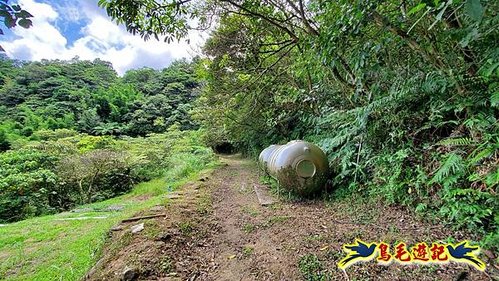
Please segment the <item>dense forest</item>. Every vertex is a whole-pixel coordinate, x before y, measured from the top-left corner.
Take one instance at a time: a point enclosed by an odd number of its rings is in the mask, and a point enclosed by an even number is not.
[[[316,143],[327,153],[333,172],[329,180],[333,188],[324,197],[345,197],[354,193],[377,198],[388,204],[399,204],[432,220],[442,220],[454,229],[468,229],[483,236],[482,244],[489,248],[499,246],[499,121],[499,95],[498,2],[473,0],[443,1],[329,1],[249,0],[183,1],[162,5],[153,0],[137,1],[100,0],[109,15],[143,38],[162,37],[167,41],[184,38],[189,30],[212,27],[211,35],[203,47],[203,55],[190,61],[179,61],[160,71],[147,68],[129,71],[121,78],[105,60],[21,62],[3,58],[0,62],[0,149],[0,221],[13,221],[36,215],[68,209],[77,204],[105,199],[128,191],[133,183],[161,175],[171,164],[162,162],[172,140],[189,141],[180,135],[191,134],[209,148],[228,143],[246,155],[255,156],[268,145],[300,138]],[[209,150],[196,141],[176,149],[187,149],[199,157],[212,158]],[[193,17],[200,26],[191,26]]]
[[[33,133],[42,130],[70,129],[94,135],[117,135],[144,136],[149,133],[163,132],[173,124],[178,124],[181,130],[196,129],[188,114],[193,98],[198,95],[198,81],[194,73],[194,65],[183,61],[176,62],[166,69],[159,71],[147,68],[129,71],[122,77],[118,77],[112,66],[108,63],[98,59],[92,62],[75,59],[71,61],[47,61],[27,63],[2,59],[0,72],[3,80],[0,98],[0,119],[2,123],[1,131],[10,133],[10,139],[14,139],[18,136],[36,139]]]

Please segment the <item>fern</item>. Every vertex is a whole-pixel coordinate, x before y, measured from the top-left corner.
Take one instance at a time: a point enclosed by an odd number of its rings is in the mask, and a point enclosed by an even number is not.
[[[447,218],[451,222],[453,223],[453,227],[458,228],[465,226],[472,228],[482,227],[492,220],[494,215],[497,211],[497,198],[489,193],[469,188],[443,188],[441,195],[444,202],[445,202],[440,209],[440,214]]]
[[[484,149],[480,149],[482,150],[477,149],[471,153],[467,160],[469,164],[473,165],[479,162],[493,154],[496,150],[495,148],[491,147],[487,147]]]
[[[444,139],[438,142],[437,145],[450,146],[466,146],[474,144],[474,142],[471,138],[467,137],[462,137],[460,138],[450,138]]]
[[[428,184],[438,183],[442,183],[447,180],[451,180],[453,181],[456,179],[451,179],[451,176],[458,174],[464,170],[464,165],[463,160],[461,156],[454,153],[449,153],[445,162],[441,166],[436,172],[433,177]]]
[[[495,91],[497,92],[494,92],[490,98],[490,100],[492,107],[494,107],[499,108],[499,91]]]
[[[496,170],[489,173],[485,178],[485,183],[491,188],[499,184],[499,168],[496,168]]]

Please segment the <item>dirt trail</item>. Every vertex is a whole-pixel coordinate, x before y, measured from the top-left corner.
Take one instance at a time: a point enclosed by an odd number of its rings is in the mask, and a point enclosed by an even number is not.
[[[137,234],[131,234],[129,227],[137,223],[122,224],[112,233],[101,260],[89,274],[88,279],[95,280],[322,280],[492,280],[492,272],[481,273],[466,265],[452,263],[441,266],[402,266],[398,265],[382,266],[372,262],[352,266],[345,272],[338,269],[336,264],[344,255],[340,245],[353,242],[356,237],[371,243],[382,240],[393,244],[396,240],[409,243],[440,241],[450,236],[459,241],[469,237],[462,233],[451,232],[442,226],[422,223],[403,210],[385,206],[381,201],[377,204],[351,201],[324,201],[318,200],[299,202],[281,200],[270,206],[260,206],[252,186],[258,183],[258,171],[254,163],[236,156],[229,156],[222,159],[225,165],[210,175],[202,177],[200,181],[186,185],[171,198],[165,206],[157,206],[142,215],[166,212],[169,217],[145,220],[145,230]]]

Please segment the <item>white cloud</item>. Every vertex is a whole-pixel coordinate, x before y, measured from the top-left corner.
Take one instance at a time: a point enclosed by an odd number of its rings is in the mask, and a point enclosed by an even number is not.
[[[140,37],[129,34],[122,26],[118,26],[110,20],[95,4],[91,6],[87,0],[78,5],[79,1],[63,2],[63,5],[55,6],[43,3],[39,3],[34,0],[20,0],[19,2],[22,7],[34,15],[33,25],[30,29],[16,28],[12,32],[18,37],[8,42],[0,42],[9,57],[24,60],[59,59],[70,59],[76,56],[90,60],[97,58],[111,62],[119,74],[123,74],[126,70],[146,66],[156,68],[162,68],[168,66],[172,60],[184,57],[191,57],[196,54],[196,49],[205,41],[199,33],[190,35],[191,46],[184,42],[168,44],[151,40],[144,42]],[[84,20],[85,24],[80,31],[82,37],[70,44],[57,27],[56,22],[59,26],[68,20],[80,21]],[[64,19],[61,19],[60,13],[64,15]]]
[[[85,15],[82,11],[81,6],[77,4],[76,5],[74,1],[69,1],[65,0],[65,1],[54,3],[56,10],[60,11],[61,14],[65,20],[75,21],[79,21],[85,19]],[[84,1],[84,3],[92,3],[89,1]]]
[[[126,36],[119,27],[107,19],[100,16],[96,16],[98,17],[93,18],[91,22],[86,26],[82,30],[86,35],[106,43],[113,44],[123,43],[122,40],[124,40]]]

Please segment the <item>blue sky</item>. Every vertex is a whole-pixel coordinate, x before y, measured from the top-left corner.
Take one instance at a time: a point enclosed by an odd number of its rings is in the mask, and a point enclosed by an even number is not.
[[[124,28],[113,23],[104,10],[97,6],[97,0],[83,0],[79,1],[69,0],[13,0],[8,3],[18,3],[25,9],[34,15],[33,25],[29,30],[18,27],[11,30],[5,30],[5,35],[0,37],[0,45],[5,49],[8,56],[15,59],[26,60],[57,59],[67,60],[76,57],[92,60],[98,58],[111,62],[120,75],[127,70],[143,67],[149,67],[160,69],[169,65],[173,60],[185,57],[190,58],[199,53],[199,49],[204,41],[204,34],[194,33],[189,35],[190,45],[184,41],[168,44],[161,41],[151,40],[145,42],[138,36],[131,36]]]

